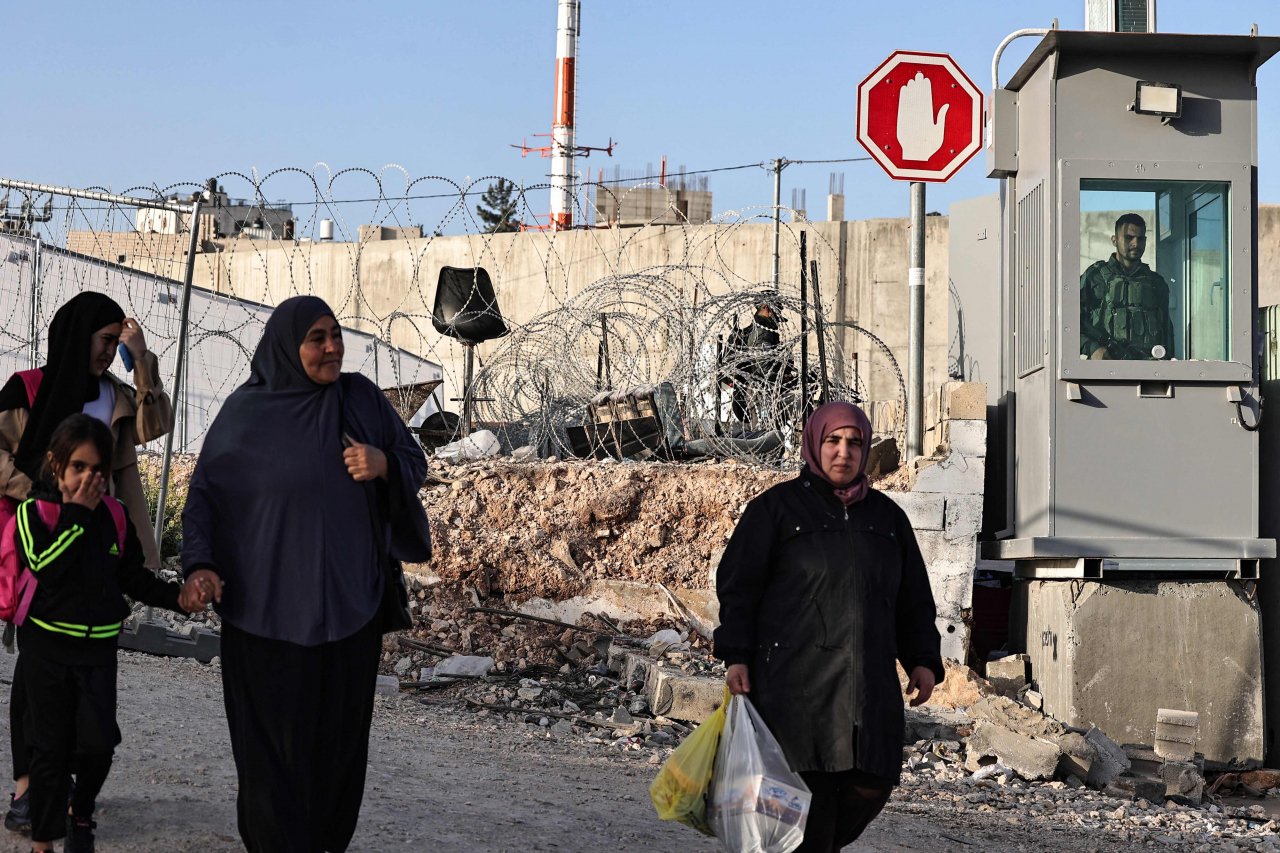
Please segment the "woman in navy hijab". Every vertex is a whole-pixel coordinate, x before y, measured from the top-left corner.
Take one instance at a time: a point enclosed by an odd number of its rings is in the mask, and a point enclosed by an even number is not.
[[[378,388],[360,374],[342,374],[342,331],[326,302],[310,296],[287,299],[274,310],[254,355],[250,379],[229,397],[209,431],[192,480],[184,512],[183,568],[215,602],[223,621],[222,668],[226,709],[239,782],[237,810],[240,834],[249,853],[345,851],[355,830],[362,796],[381,636],[403,612],[403,579],[396,560],[429,561],[429,526],[417,493],[428,472],[423,451]]]

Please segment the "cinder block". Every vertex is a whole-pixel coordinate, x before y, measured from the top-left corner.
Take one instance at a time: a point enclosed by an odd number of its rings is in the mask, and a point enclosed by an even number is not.
[[[1197,727],[1199,724],[1199,712],[1180,710],[1157,708],[1157,723],[1163,723],[1182,726]]]
[[[981,420],[951,420],[943,422],[944,441],[952,452],[958,452],[967,457],[973,456],[985,458],[987,450],[987,425],[985,419]]]
[[[645,685],[644,695],[654,713],[687,722],[700,723],[707,719],[722,703],[724,696],[724,683],[722,679],[703,676],[691,676],[659,666],[650,668],[650,676]]]
[[[1119,799],[1131,800],[1144,799],[1150,802],[1157,803],[1165,796],[1166,786],[1163,781],[1141,777],[1120,776],[1111,780],[1104,788],[1104,793]]]
[[[1156,739],[1154,746],[1154,750],[1157,755],[1167,761],[1184,762],[1193,762],[1195,757],[1195,745],[1184,743],[1185,742]]]
[[[946,382],[941,389],[941,418],[949,420],[986,420],[986,400],[987,396],[985,383],[954,382]]]
[[[946,540],[973,540],[982,528],[983,495],[963,495],[946,497],[944,529]]]
[[[1197,729],[1193,727],[1157,722],[1155,736],[1156,741],[1171,741],[1194,745],[1197,741]]]
[[[1190,801],[1192,805],[1198,806],[1203,796],[1204,786],[1204,779],[1196,765],[1191,762],[1166,761],[1162,768],[1161,778],[1166,786],[1166,796],[1173,797],[1180,797]]]
[[[976,457],[966,457],[953,451],[944,459],[921,470],[918,475],[912,491],[920,493],[937,493],[981,495],[983,493],[985,464],[984,459]]]
[[[904,510],[912,527],[916,530],[940,531],[944,529],[945,521],[946,502],[943,495],[931,493],[899,492],[885,492],[885,494]]]

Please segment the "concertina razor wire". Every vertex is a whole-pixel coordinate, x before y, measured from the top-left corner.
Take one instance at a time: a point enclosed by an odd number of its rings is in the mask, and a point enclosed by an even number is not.
[[[436,284],[441,266],[486,268],[509,335],[478,345],[473,397],[475,426],[495,432],[505,452],[529,445],[545,456],[572,453],[565,429],[589,418],[588,406],[600,393],[669,382],[678,402],[681,431],[713,456],[776,467],[798,466],[797,437],[804,413],[818,403],[825,371],[828,397],[864,404],[878,434],[902,436],[905,393],[901,372],[888,346],[868,330],[846,320],[836,301],[839,251],[812,222],[782,221],[778,284],[743,251],[754,225],[774,226],[773,207],[749,208],[690,223],[674,192],[656,182],[579,184],[575,220],[589,226],[565,232],[487,233],[473,206],[498,175],[455,181],[439,176],[410,177],[403,168],[330,170],[322,163],[313,168],[223,173],[206,182],[128,188],[109,201],[0,186],[0,373],[43,364],[48,323],[59,306],[82,289],[111,294],[143,328],[176,408],[175,451],[195,454],[222,401],[248,377],[249,362],[272,306],[293,295],[314,294],[330,303],[346,333],[346,370],[361,372],[384,389],[410,425],[424,430],[427,448],[455,438],[463,390],[464,347],[431,326]],[[742,345],[757,305],[767,301],[785,318],[769,346]],[[512,220],[533,224],[550,185],[513,186],[508,202]],[[597,210],[621,210],[641,192],[652,218],[632,226],[594,227]],[[188,262],[192,281],[183,381],[172,388],[179,339],[181,292]],[[188,258],[191,219],[182,204],[201,197],[198,250]],[[799,251],[802,230],[815,279],[802,302]],[[735,439],[772,431],[782,440],[767,450]],[[794,221],[794,211],[782,207],[777,216]]]

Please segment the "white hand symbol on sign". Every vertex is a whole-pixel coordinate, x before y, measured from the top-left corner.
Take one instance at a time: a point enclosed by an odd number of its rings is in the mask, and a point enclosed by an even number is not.
[[[922,72],[917,72],[914,78],[909,81],[901,88],[897,116],[897,138],[902,150],[903,159],[914,161],[928,161],[943,145],[946,117],[950,104],[944,104],[935,118],[933,108],[932,82],[924,76]]]

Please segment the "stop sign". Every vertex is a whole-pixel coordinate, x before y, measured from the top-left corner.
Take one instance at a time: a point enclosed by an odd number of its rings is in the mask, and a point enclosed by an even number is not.
[[[948,54],[896,51],[858,85],[857,134],[859,141],[894,180],[945,182],[982,147],[982,93]]]

